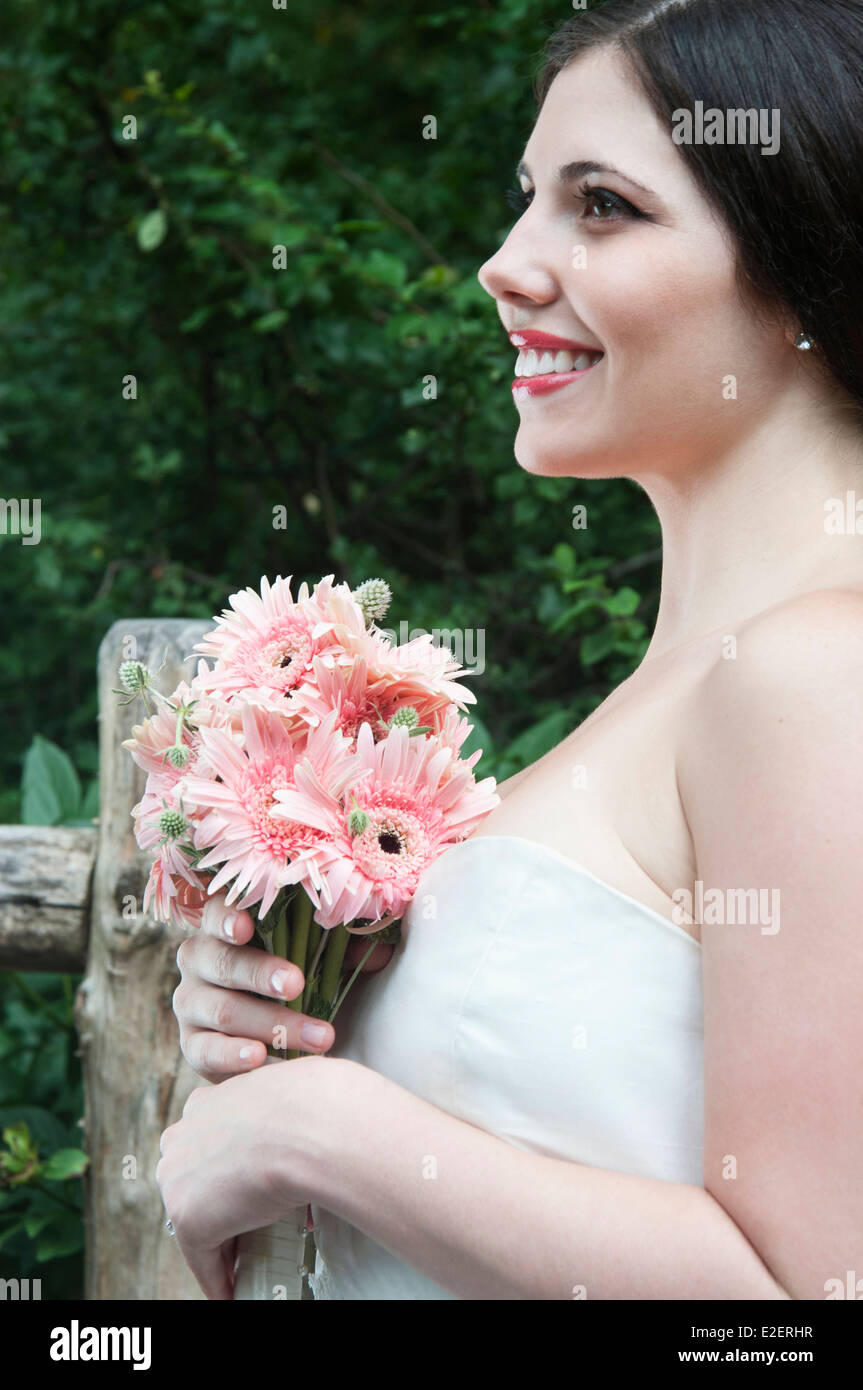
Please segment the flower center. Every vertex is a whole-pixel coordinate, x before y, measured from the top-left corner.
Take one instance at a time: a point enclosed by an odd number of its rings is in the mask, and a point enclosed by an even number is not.
[[[391,785],[364,798],[361,791],[357,799],[368,820],[363,832],[351,838],[351,855],[358,868],[373,881],[395,881],[410,891],[432,855],[438,815],[425,794],[415,788],[403,791]]]
[[[405,848],[405,839],[395,826],[387,825],[379,828],[377,835],[378,844],[385,853],[392,854],[401,854]]]
[[[303,615],[286,616],[271,624],[264,633],[249,638],[240,645],[234,659],[236,663],[244,666],[250,678],[259,685],[285,691],[293,688],[303,680],[317,648],[310,635],[308,621]]]

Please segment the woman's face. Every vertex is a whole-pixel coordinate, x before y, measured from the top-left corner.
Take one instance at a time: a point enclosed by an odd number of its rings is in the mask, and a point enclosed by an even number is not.
[[[540,382],[514,376],[513,397],[520,419],[515,445],[516,459],[528,472],[547,475],[608,476],[674,472],[714,458],[756,427],[795,378],[796,355],[779,318],[742,301],[735,280],[734,250],[729,235],[700,192],[680,153],[621,59],[606,49],[586,52],[554,79],[525,150],[519,181],[529,202],[501,247],[482,267],[477,278],[496,301],[505,331],[548,334],[594,352],[592,357],[559,357],[553,366],[581,368],[549,381],[543,346],[536,348]],[[575,162],[598,168],[563,170]]]

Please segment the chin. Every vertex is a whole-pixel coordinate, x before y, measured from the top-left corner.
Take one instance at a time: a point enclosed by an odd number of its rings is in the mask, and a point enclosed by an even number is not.
[[[631,463],[632,453],[621,448],[617,440],[614,445],[588,444],[581,440],[576,448],[571,440],[557,444],[537,436],[539,432],[522,428],[517,434],[514,447],[515,459],[524,471],[533,475],[547,477],[604,478],[625,476],[627,472],[627,460]]]

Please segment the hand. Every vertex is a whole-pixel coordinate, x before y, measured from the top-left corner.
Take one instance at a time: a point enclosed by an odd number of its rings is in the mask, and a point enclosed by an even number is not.
[[[317,1200],[313,1177],[327,1123],[339,1124],[339,1100],[357,1085],[353,1063],[337,1058],[303,1057],[262,1067],[251,1075],[234,1077],[217,1086],[201,1086],[190,1093],[180,1120],[163,1131],[160,1141],[161,1156],[155,1175],[178,1245],[200,1287],[209,1299],[232,1300],[236,1235],[273,1224],[290,1209]]]
[[[182,941],[176,957],[182,979],[173,997],[173,1008],[179,1023],[181,1050],[187,1062],[203,1079],[217,1084],[226,1078],[258,1069],[267,1059],[266,1044],[273,1044],[275,1028],[284,1028],[285,1048],[321,1054],[334,1044],[334,1025],[285,1007],[284,1001],[297,998],[305,987],[304,973],[290,961],[246,944],[255,932],[251,913],[225,906],[226,893],[213,895],[204,906],[201,928]],[[364,966],[366,971],[379,970],[390,960],[394,947],[381,942]],[[349,942],[344,958],[347,965],[356,968],[369,946],[359,936]],[[325,1029],[323,1042],[304,1040],[300,1031],[307,1024]]]

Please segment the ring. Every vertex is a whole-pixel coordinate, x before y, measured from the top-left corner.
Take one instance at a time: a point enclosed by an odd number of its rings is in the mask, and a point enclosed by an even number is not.
[[[165,1224],[167,1230],[170,1236],[175,1236],[175,1232],[172,1221],[169,1219]]]

